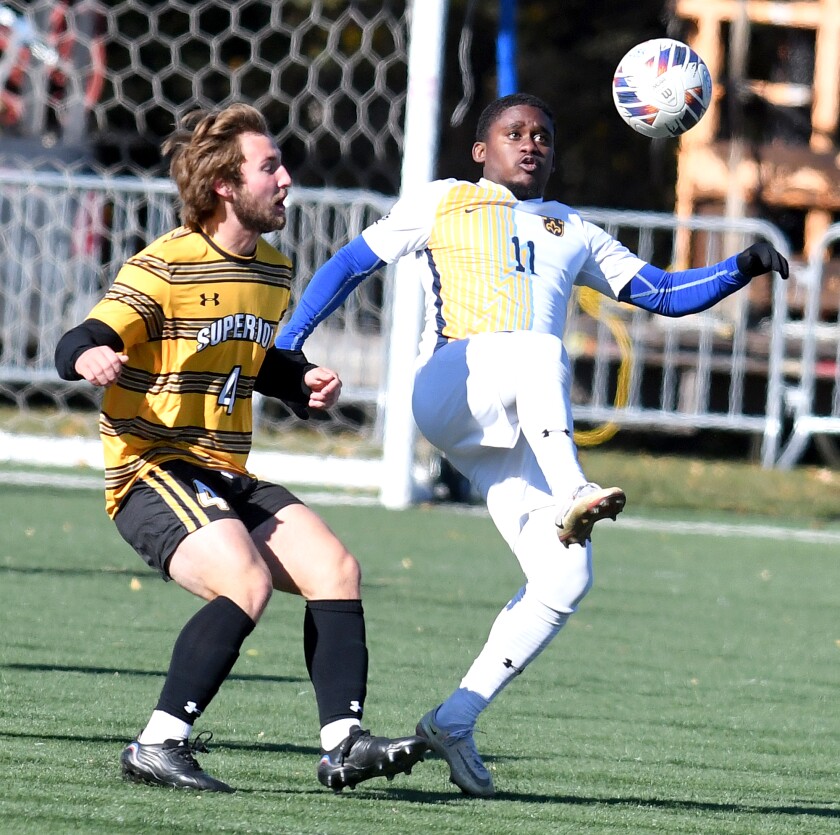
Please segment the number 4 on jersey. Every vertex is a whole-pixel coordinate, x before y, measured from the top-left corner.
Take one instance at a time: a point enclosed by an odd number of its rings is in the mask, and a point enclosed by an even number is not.
[[[241,372],[241,366],[235,366],[226,379],[219,394],[217,401],[220,406],[226,409],[227,414],[231,414],[234,408],[238,383]]]

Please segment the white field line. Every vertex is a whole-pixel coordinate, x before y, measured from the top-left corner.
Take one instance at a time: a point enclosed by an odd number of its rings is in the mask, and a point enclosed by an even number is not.
[[[701,535],[718,537],[776,539],[819,544],[840,545],[840,531],[824,531],[755,524],[726,524],[714,522],[663,520],[622,515],[615,523],[626,529],[675,535]],[[0,469],[0,484],[27,486],[45,486],[61,488],[104,490],[102,475],[81,475],[53,474],[41,472],[8,471]],[[355,495],[351,493],[299,490],[294,493],[305,502],[316,505],[379,506],[379,500],[373,496]],[[445,512],[475,515],[486,515],[486,508],[479,506],[441,504],[435,508]]]

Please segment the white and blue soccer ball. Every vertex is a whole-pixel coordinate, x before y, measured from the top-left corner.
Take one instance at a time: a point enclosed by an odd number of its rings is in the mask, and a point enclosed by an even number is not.
[[[663,138],[679,136],[696,125],[710,106],[712,94],[712,80],[707,66],[694,50],[682,42],[666,37],[643,42],[630,49],[622,59],[615,71],[612,84],[613,98],[620,117],[634,130],[650,138]]]

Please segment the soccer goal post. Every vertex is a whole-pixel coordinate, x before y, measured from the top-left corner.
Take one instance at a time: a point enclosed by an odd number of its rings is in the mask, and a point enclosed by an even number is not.
[[[50,0],[0,2],[1,24],[23,34],[0,45],[2,67],[0,91],[13,123],[0,146],[0,410],[0,463],[100,466],[97,432],[98,391],[85,384],[58,381],[52,359],[60,333],[79,322],[112,282],[122,262],[178,222],[174,188],[159,157],[160,140],[187,111],[247,100],[265,112],[295,176],[286,228],[274,241],[295,262],[294,302],[314,270],[340,246],[389,210],[397,192],[432,178],[436,157],[446,0],[376,0],[231,4],[217,0],[172,5],[162,0],[117,0],[104,4],[56,5]],[[396,279],[399,264],[366,281],[311,338],[306,349],[313,361],[338,369],[345,383],[341,407],[302,425],[281,405],[256,397],[253,471],[285,482],[365,489],[391,507],[403,507],[415,497],[416,434],[410,411],[410,389],[420,321],[420,290],[413,276]],[[60,52],[36,48],[59,40]]]

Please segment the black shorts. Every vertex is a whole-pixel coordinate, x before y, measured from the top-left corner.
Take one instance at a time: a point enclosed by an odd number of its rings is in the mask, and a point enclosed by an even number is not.
[[[172,460],[157,466],[133,485],[121,503],[115,518],[116,525],[121,535],[151,567],[156,569],[168,580],[167,562],[179,544],[187,535],[217,519],[238,518],[250,532],[285,506],[303,503],[284,487],[250,477],[216,471],[181,460]]]

